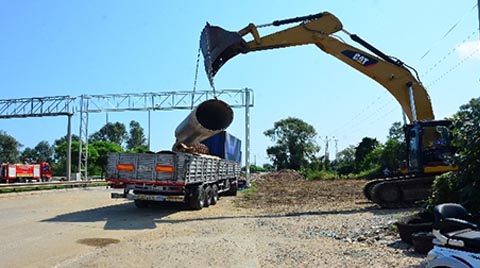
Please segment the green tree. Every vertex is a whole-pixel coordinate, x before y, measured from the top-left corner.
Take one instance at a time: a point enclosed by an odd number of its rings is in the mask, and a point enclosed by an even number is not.
[[[15,138],[9,135],[4,131],[0,130],[0,162],[10,162],[14,163],[18,161],[19,159],[20,153],[20,149],[23,145],[18,142]]]
[[[129,133],[127,141],[127,146],[125,147],[129,150],[133,150],[136,148],[142,148],[147,149],[146,139],[145,137],[144,130],[138,122],[134,120],[132,120],[129,124]]]
[[[26,147],[21,154],[21,159],[32,159],[32,160],[37,162],[41,162],[45,161],[51,163],[53,162],[53,156],[54,152],[53,147],[52,145],[51,147],[47,141],[40,141],[34,148]]]
[[[392,139],[397,141],[400,142],[400,143],[405,141],[405,136],[403,128],[403,125],[399,122],[394,122],[390,128],[389,130],[389,134],[387,137],[387,139]]]
[[[22,151],[20,156],[20,160],[24,160],[29,159],[36,160],[37,158],[37,153],[33,148],[27,147]]]
[[[100,170],[101,172],[101,177],[103,180],[106,169],[108,160],[108,153],[111,152],[121,152],[122,150],[121,146],[117,144],[112,142],[101,141],[97,141],[90,144],[95,150],[98,154],[98,157],[93,161],[89,161],[89,165],[93,165],[92,164],[96,166],[96,170]]]
[[[36,161],[41,162],[45,161],[48,162],[52,162],[53,160],[53,155],[54,153],[53,146],[49,146],[51,145],[46,141],[41,141],[35,146],[34,150],[36,153]]]
[[[276,169],[280,169],[287,168],[297,170],[307,167],[309,163],[315,158],[315,154],[319,151],[319,147],[316,144],[315,139],[317,134],[313,126],[297,118],[291,117],[275,122],[273,128],[265,131],[264,134],[265,135],[275,142],[275,145],[267,148],[267,154],[272,161]]]
[[[59,176],[65,176],[66,169],[67,151],[67,141],[64,139],[60,139],[63,141],[58,141],[54,147],[54,156],[55,162],[52,166],[53,174]],[[71,164],[72,172],[78,172],[79,153],[79,149],[80,141],[76,140],[72,141],[71,148]],[[99,155],[95,147],[92,146],[92,144],[88,144],[88,162],[90,163],[94,163],[98,160]],[[100,175],[101,169],[95,164],[92,165],[88,164],[88,173],[92,175]],[[82,146],[83,150],[85,150],[85,146]]]
[[[382,146],[383,150],[379,158],[379,163],[382,169],[388,168],[391,172],[395,172],[406,159],[406,150],[405,137],[402,126],[400,122],[395,122],[390,129],[389,132],[386,143]]]
[[[345,175],[350,174],[355,172],[355,146],[351,145],[350,146],[339,152],[336,159],[337,171],[340,174]]]
[[[376,139],[368,137],[364,137],[357,147],[355,147],[355,164],[356,170],[357,172],[362,171],[362,166],[370,166],[370,163],[364,163],[364,159],[365,160],[367,155],[375,149],[379,144],[379,143]]]
[[[436,177],[433,187],[432,195],[430,199],[430,205],[447,202],[455,202],[460,203],[472,212],[478,212],[480,209],[480,178],[480,114],[480,98],[471,99],[467,104],[461,106],[459,110],[451,119],[453,123],[453,136],[452,143],[457,150],[454,159],[455,164],[458,166],[459,170],[455,172],[450,172]]]
[[[262,166],[262,168],[266,170],[267,171],[272,171],[274,170],[274,166],[272,164],[268,163],[264,163]]]
[[[53,174],[59,176],[65,176],[66,169],[67,151],[67,145],[68,135],[67,135],[55,140],[52,147],[53,151],[53,163],[51,163]],[[78,172],[78,153],[80,138],[78,135],[72,134],[71,155],[71,165],[72,172]]]
[[[54,149],[54,164],[51,165],[53,174],[57,176],[65,176],[67,159],[67,142],[65,138],[60,138],[54,142],[53,151]],[[79,140],[74,140],[76,141],[72,141],[71,148],[71,166],[72,172],[78,172],[78,168]]]
[[[469,103],[461,106],[459,111],[453,117],[454,130],[453,144],[457,149],[458,157],[454,160],[460,169],[455,175],[457,178],[457,186],[459,193],[460,202],[472,210],[477,211],[480,209],[480,181],[480,98],[471,99]]]
[[[68,139],[68,136],[66,135],[54,141],[53,147],[55,147],[63,143],[64,142],[66,143]],[[80,137],[78,135],[72,134],[72,142],[75,141],[80,141]]]
[[[375,173],[371,175],[377,175],[379,172],[381,168],[380,161],[380,159],[383,154],[384,150],[384,146],[380,144],[379,144],[373,148],[364,158],[360,165],[360,170],[363,171],[370,171]]]
[[[120,145],[121,146],[125,141],[127,137],[127,133],[126,128],[124,124],[119,122],[113,123],[108,122],[110,123],[105,124],[102,128],[90,136],[89,142],[93,142],[98,141],[103,141],[112,142]]]

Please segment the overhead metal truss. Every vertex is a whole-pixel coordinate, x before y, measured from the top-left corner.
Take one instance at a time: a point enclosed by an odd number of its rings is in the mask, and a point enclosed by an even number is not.
[[[112,112],[137,111],[174,110],[191,109],[202,102],[206,100],[215,98],[212,91],[177,91],[173,92],[154,92],[140,93],[118,94],[92,95],[82,95],[83,105],[82,104],[83,111],[89,113]],[[224,101],[234,108],[244,108],[246,100],[245,95],[246,91],[252,92],[252,89],[225,89],[217,92],[216,97]]]
[[[79,97],[80,101],[79,111],[80,113],[80,139],[84,142],[80,142],[79,155],[79,171],[82,180],[88,179],[88,113],[138,111],[184,110],[192,109],[204,101],[215,98],[223,100],[233,108],[245,108],[246,125],[245,134],[245,146],[246,150],[245,157],[246,166],[249,167],[249,149],[250,137],[249,108],[254,106],[253,90],[246,88],[244,89],[229,89],[217,90],[215,95],[210,91],[183,91],[161,92],[134,93],[120,94],[90,95],[83,95]],[[246,169],[248,173],[250,169]],[[246,177],[249,178],[249,173]]]
[[[31,98],[9,99],[4,99],[0,100],[0,119],[15,118],[37,117],[50,116],[66,116],[75,114],[76,103],[75,105],[76,98],[68,96],[55,96],[53,97],[39,97]]]

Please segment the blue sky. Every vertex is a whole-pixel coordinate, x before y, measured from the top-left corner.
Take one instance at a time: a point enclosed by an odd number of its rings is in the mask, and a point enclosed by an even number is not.
[[[135,93],[157,91],[179,91],[192,90],[200,33],[206,21],[232,31],[241,29],[249,23],[263,24],[276,20],[328,11],[336,15],[342,22],[345,29],[360,36],[389,55],[395,56],[417,69],[431,97],[436,118],[440,119],[451,115],[457,111],[459,106],[480,95],[480,61],[478,19],[475,0],[450,1],[381,1],[377,0],[351,1],[244,1],[240,2],[218,1],[12,1],[0,0],[0,88],[2,99],[64,95],[77,96],[84,94]],[[314,46],[306,46],[252,53],[238,56],[226,64],[216,76],[216,88],[253,88],[256,106],[251,110],[251,160],[261,164],[269,161],[264,150],[273,143],[262,134],[277,121],[292,116],[299,118],[314,126],[319,135],[318,143],[324,147],[325,136],[338,139],[338,150],[357,144],[364,136],[375,137],[383,142],[393,122],[402,120],[401,108],[380,85]],[[15,137],[25,146],[32,147],[44,139],[50,142],[66,134],[67,118],[2,119],[0,129]],[[170,149],[174,141],[174,130],[189,111],[152,112],[152,150]],[[126,123],[136,119],[147,128],[147,112],[109,113],[108,120]],[[228,131],[244,140],[244,111],[236,108],[234,122]],[[106,114],[92,114],[89,119],[89,133],[98,130],[106,121]],[[197,90],[209,89],[208,81],[202,67],[199,74]],[[79,119],[76,115],[73,121],[73,133],[78,135]],[[260,29],[262,35],[279,28]],[[334,154],[335,147],[331,142],[330,155]],[[346,35],[342,38],[352,44]]]

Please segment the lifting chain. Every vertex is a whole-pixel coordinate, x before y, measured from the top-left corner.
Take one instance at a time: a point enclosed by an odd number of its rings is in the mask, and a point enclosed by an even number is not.
[[[192,100],[191,109],[193,109],[194,101],[194,97],[196,89],[198,77],[198,72],[200,60],[201,48],[201,41],[200,39],[199,46],[199,47],[197,55],[196,65],[194,78],[193,89]],[[213,70],[213,69],[210,63],[209,65],[209,69],[207,71],[207,76],[211,87],[213,92],[213,95],[214,99],[217,99],[216,91],[214,83]],[[210,49],[210,47],[208,35],[208,31],[205,33],[207,34],[206,38],[207,42],[207,53],[208,61],[211,62]]]
[[[196,65],[194,78],[192,94],[191,105],[191,110],[193,110],[194,106],[194,102],[196,89],[198,77],[199,62],[200,60],[201,47],[199,46],[198,52],[197,55]]]
[[[209,61],[208,67],[207,74],[209,82],[213,91],[213,95],[215,99],[217,99],[215,86],[214,81],[213,69],[211,55],[210,51],[211,53],[210,45],[209,31],[206,31],[206,41],[207,51],[208,63]]]

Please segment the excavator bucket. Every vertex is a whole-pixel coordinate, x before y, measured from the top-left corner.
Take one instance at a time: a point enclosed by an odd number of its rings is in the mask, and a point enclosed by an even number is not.
[[[200,45],[204,59],[205,70],[211,83],[212,83],[213,78],[219,69],[231,58],[246,51],[246,43],[238,32],[233,32],[225,30],[217,26],[212,26],[207,23],[201,34]]]

